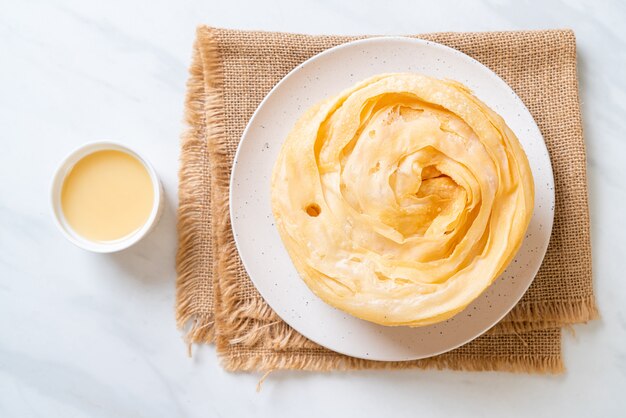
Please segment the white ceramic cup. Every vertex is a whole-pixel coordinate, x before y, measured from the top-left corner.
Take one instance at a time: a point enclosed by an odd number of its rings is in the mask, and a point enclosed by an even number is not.
[[[149,233],[156,224],[162,212],[163,200],[163,192],[161,184],[153,167],[136,152],[124,145],[113,142],[94,142],[82,146],[70,153],[61,163],[54,176],[51,189],[51,200],[53,215],[57,225],[67,239],[76,245],[86,250],[99,253],[108,253],[120,251],[129,247],[136,243]],[[64,180],[78,161],[90,154],[103,150],[115,150],[123,152],[135,158],[143,164],[149,174],[153,189],[153,201],[151,213],[143,226],[135,232],[118,240],[106,241],[94,241],[86,239],[73,230],[65,218],[61,203],[61,196]]]

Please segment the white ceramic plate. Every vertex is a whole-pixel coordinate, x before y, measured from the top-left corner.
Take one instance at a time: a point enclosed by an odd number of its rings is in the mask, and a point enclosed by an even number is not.
[[[308,60],[288,74],[265,98],[251,119],[244,133],[235,158],[231,180],[230,206],[232,226],[238,249],[247,272],[263,297],[282,319],[306,337],[334,351],[355,357],[377,360],[400,361],[423,358],[449,351],[478,337],[505,316],[524,294],[538,271],[547,248],[553,223],[554,195],[552,168],[542,135],[527,108],[507,84],[489,69],[461,52],[436,43],[404,37],[385,37],[355,41],[328,50]],[[386,327],[358,319],[328,305],[312,293],[298,275],[280,239],[271,210],[270,193],[271,173],[282,143],[298,118],[308,107],[370,76],[387,72],[417,72],[439,78],[455,79],[470,87],[478,97],[503,117],[520,140],[528,157],[535,181],[535,209],[527,234],[519,253],[500,278],[466,309],[447,321],[426,327]]]

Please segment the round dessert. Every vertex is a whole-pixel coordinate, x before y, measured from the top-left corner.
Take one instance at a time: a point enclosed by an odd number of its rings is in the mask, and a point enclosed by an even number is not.
[[[502,118],[473,95],[467,87],[455,81],[437,79],[413,73],[376,75],[312,107],[301,116],[284,143],[274,168],[272,180],[272,208],[281,238],[299,274],[311,290],[329,304],[362,319],[389,326],[423,326],[446,320],[465,308],[499,276],[514,257],[524,238],[534,207],[534,183],[527,158],[517,138]]]

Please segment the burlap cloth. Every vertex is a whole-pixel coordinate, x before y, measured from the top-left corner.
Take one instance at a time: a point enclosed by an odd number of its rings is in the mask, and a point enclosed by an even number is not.
[[[182,140],[178,218],[179,239],[177,291],[177,318],[179,326],[186,329],[189,343],[215,343],[224,367],[229,370],[249,370],[298,369],[313,370],[434,367],[468,370],[500,370],[530,372],[559,372],[563,370],[561,355],[561,327],[590,320],[597,316],[592,281],[585,155],[577,87],[575,37],[570,30],[475,33],[447,33],[425,34],[417,37],[444,44],[468,54],[492,69],[510,85],[526,104],[539,126],[549,149],[554,171],[556,190],[555,220],[550,244],[543,265],[529,290],[513,310],[488,333],[451,352],[424,360],[399,363],[376,362],[350,358],[323,348],[301,336],[278,317],[257,292],[242,265],[233,240],[228,211],[228,191],[232,160],[246,124],[261,100],[278,81],[300,63],[323,50],[360,37],[305,35],[241,31],[200,27],[197,32],[186,101],[186,118],[189,128]]]

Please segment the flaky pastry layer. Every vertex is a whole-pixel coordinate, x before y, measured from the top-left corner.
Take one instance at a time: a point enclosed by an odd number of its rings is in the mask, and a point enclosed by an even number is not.
[[[301,116],[284,143],[275,165],[271,184],[272,206],[280,236],[299,274],[313,292],[328,303],[357,317],[383,325],[423,326],[448,319],[463,309],[476,298],[501,274],[521,246],[534,206],[534,183],[527,158],[517,138],[502,118],[474,96],[468,88],[455,81],[441,80],[413,73],[376,75],[312,107]]]

